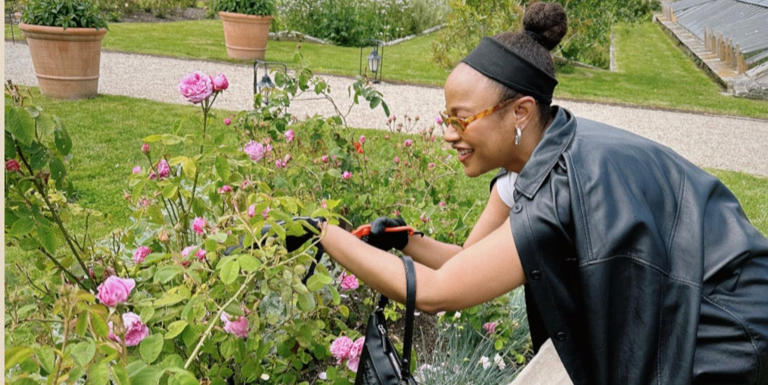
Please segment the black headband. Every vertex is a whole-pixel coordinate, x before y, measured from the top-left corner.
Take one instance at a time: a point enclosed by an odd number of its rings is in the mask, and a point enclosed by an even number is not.
[[[517,54],[493,38],[485,37],[471,53],[466,57],[462,61],[484,75],[512,89],[524,94],[532,96],[538,100],[551,103],[554,88],[558,83],[556,79]]]

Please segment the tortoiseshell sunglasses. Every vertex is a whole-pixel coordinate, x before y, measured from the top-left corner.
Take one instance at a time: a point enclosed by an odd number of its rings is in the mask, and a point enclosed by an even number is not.
[[[490,115],[507,105],[509,103],[517,99],[518,98],[510,98],[504,100],[493,106],[483,110],[467,118],[459,118],[455,116],[448,115],[447,112],[439,112],[439,115],[442,120],[442,124],[447,127],[449,125],[457,131],[457,132],[462,133],[466,130],[468,125],[472,122],[481,119]]]

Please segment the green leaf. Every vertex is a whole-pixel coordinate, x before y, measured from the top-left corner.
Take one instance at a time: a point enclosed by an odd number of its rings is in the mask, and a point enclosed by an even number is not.
[[[262,267],[262,263],[258,259],[253,256],[249,254],[243,254],[238,257],[239,264],[243,271],[250,273],[259,269]]]
[[[154,307],[148,306],[142,308],[139,314],[141,319],[143,323],[147,324],[151,320],[154,315],[155,312]]]
[[[56,247],[56,243],[55,234],[51,228],[46,224],[42,224],[38,226],[37,231],[40,243],[47,252],[51,254],[54,254]]]
[[[156,307],[160,307],[173,305],[182,301],[187,298],[181,294],[174,292],[166,292],[162,297],[155,301],[154,306]]]
[[[109,372],[108,367],[106,361],[102,361],[97,364],[90,367],[88,371],[88,379],[86,385],[105,385],[109,380]]]
[[[111,366],[111,368],[116,385],[130,385],[129,377],[124,367],[117,365]]]
[[[5,134],[5,154],[4,152],[5,159],[15,158],[17,153],[16,148],[14,144],[13,139],[10,133],[6,129]]]
[[[47,346],[43,346],[37,349],[37,356],[41,366],[44,371],[48,374],[52,374],[54,370],[55,358],[55,354],[53,348]]]
[[[142,359],[149,364],[155,361],[158,357],[162,350],[163,344],[163,336],[159,334],[154,334],[147,337],[141,341],[139,348]]]
[[[85,332],[88,325],[88,313],[86,312],[82,312],[82,313],[78,315],[76,323],[75,332],[79,335],[83,336]]]
[[[25,360],[31,356],[34,352],[31,348],[24,346],[17,346],[9,348],[5,352],[5,366],[6,370],[13,368],[17,364]]]
[[[230,167],[227,159],[221,156],[217,156],[214,165],[216,173],[223,182],[229,180],[230,174]]]
[[[32,230],[34,228],[35,224],[32,218],[28,217],[21,217],[12,226],[10,231],[10,235],[15,236],[21,236],[29,234]]]
[[[72,147],[72,142],[70,137],[66,130],[60,126],[54,130],[54,142],[56,147],[61,154],[65,156],[69,155]]]
[[[51,176],[56,182],[58,186],[63,186],[62,182],[67,173],[66,166],[60,158],[54,156],[50,158],[49,164]]]
[[[169,378],[168,385],[199,385],[200,382],[197,380],[193,374],[187,371],[183,371],[175,374]]]
[[[70,352],[74,360],[78,365],[83,366],[89,363],[94,356],[96,349],[95,343],[91,340],[86,341],[71,345],[71,349]]]
[[[148,366],[143,369],[139,371],[136,375],[130,377],[130,381],[131,385],[156,385],[160,383],[160,379],[163,374],[163,370],[152,366]]]
[[[298,295],[298,305],[299,309],[305,312],[311,312],[315,307],[316,303],[314,297],[311,293],[303,293]]]
[[[176,156],[178,157],[171,158],[169,162],[171,166],[181,164],[183,169],[184,174],[189,178],[193,178],[196,172],[196,164],[193,159],[185,156]]]
[[[181,320],[173,322],[168,326],[168,330],[163,338],[170,339],[174,338],[180,334],[188,325],[187,321]]]
[[[333,282],[330,276],[320,272],[317,272],[311,276],[308,280],[306,286],[310,291],[316,291],[320,289],[324,286]]]
[[[344,305],[340,305],[338,309],[341,314],[342,314],[344,318],[348,318],[349,316],[350,311],[348,307]]]
[[[220,275],[221,279],[225,284],[229,284],[235,281],[239,274],[240,267],[237,259],[233,257],[230,257],[223,260],[220,264]]]
[[[34,121],[30,114],[22,109],[12,108],[7,111],[5,128],[11,133],[18,142],[26,146],[30,145],[34,139]]]
[[[167,199],[171,199],[172,198],[177,194],[178,190],[178,185],[174,184],[169,184],[163,188],[162,193],[163,197]]]
[[[154,283],[160,283],[164,284],[168,282],[174,278],[177,274],[183,273],[183,269],[179,266],[175,265],[167,265],[158,269],[154,275],[153,279]]]
[[[109,330],[108,324],[102,316],[98,314],[92,312],[89,317],[91,322],[92,327],[95,334],[103,338],[108,336]]]

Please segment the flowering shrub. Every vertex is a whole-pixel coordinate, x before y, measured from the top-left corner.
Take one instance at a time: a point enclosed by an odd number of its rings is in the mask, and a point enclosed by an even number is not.
[[[296,215],[321,216],[350,227],[384,215],[401,215],[415,226],[448,242],[462,242],[470,231],[469,211],[478,212],[485,197],[468,198],[456,193],[456,176],[459,172],[431,125],[404,139],[401,131],[416,131],[419,118],[388,117],[389,131],[357,135],[343,126],[344,115],[326,119],[316,117],[298,123],[286,112],[292,98],[306,91],[327,95],[327,86],[308,71],[299,71],[296,79],[283,74],[275,80],[281,86],[256,110],[237,114],[223,132],[209,133],[210,122],[223,122],[211,112],[216,97],[229,86],[225,76],[193,73],[180,80],[179,94],[201,109],[200,126],[177,125],[167,132],[136,139],[135,148],[144,155],[144,163],[125,170],[128,182],[125,196],[132,209],[130,225],[97,242],[66,228],[67,220],[89,212],[69,203],[65,193],[56,189],[67,187],[65,162],[72,146],[63,128],[36,108],[24,108],[11,91],[7,97],[6,137],[17,149],[6,153],[7,236],[13,246],[39,252],[44,281],[33,304],[20,306],[12,300],[7,382],[74,382],[152,384],[296,383],[300,380],[350,384],[359,361],[366,317],[373,308],[376,293],[325,257],[305,284],[302,280],[314,256],[312,243],[290,254],[284,247],[284,237],[302,232],[302,222],[290,220]],[[506,317],[504,301],[452,316],[482,331],[482,324],[504,318],[490,337],[501,351],[515,327]],[[361,81],[350,90],[374,108],[386,106],[377,94]],[[27,322],[31,313],[51,314],[52,320]],[[391,320],[400,317],[395,303],[385,312]]]

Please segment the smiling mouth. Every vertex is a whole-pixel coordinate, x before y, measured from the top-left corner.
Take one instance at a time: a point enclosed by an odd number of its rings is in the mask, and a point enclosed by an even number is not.
[[[459,162],[460,161],[462,162],[465,160],[474,153],[474,150],[468,149],[457,149]]]

